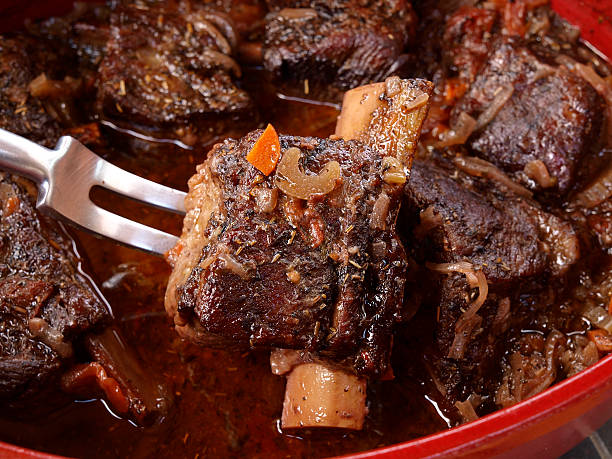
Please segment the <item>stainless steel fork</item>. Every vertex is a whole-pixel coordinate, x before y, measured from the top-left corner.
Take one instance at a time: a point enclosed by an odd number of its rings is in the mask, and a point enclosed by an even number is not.
[[[53,150],[41,146],[13,133],[0,129],[0,168],[26,177],[34,181],[38,186],[37,208],[43,212],[54,216],[88,231],[110,238],[123,244],[156,254],[163,254],[177,243],[177,237],[120,216],[99,207],[90,200],[91,187],[99,186],[146,204],[180,214],[185,214],[184,201],[185,193],[153,182],[123,170],[99,157],[74,138],[66,136],[59,139],[57,147]]]

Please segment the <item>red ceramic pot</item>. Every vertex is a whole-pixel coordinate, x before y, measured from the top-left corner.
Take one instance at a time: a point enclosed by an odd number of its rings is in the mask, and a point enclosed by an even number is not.
[[[612,354],[584,371],[517,405],[504,409],[462,426],[407,442],[350,456],[356,459],[370,458],[429,457],[479,458],[500,457],[514,458],[521,457],[555,458],[572,448],[612,417]],[[554,9],[573,24],[580,27],[582,36],[604,55],[612,59],[612,0],[550,0]],[[10,0],[0,5],[0,31],[15,27],[16,19],[39,18],[68,11],[72,1],[66,0],[53,2],[21,1]],[[58,456],[38,452],[0,442],[0,458],[57,458]],[[6,19],[12,8],[13,12],[10,22]]]

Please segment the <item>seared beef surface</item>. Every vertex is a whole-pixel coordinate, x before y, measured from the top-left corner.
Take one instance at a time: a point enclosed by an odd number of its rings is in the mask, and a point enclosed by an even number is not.
[[[29,182],[4,174],[0,177],[0,232],[1,236],[0,263],[0,400],[11,400],[39,389],[49,381],[61,367],[63,361],[70,358],[73,353],[71,342],[85,332],[99,326],[109,319],[109,311],[94,293],[88,279],[78,270],[79,262],[74,255],[73,242],[55,222],[39,214],[34,208],[35,191]]]
[[[249,96],[236,86],[235,79],[241,75],[241,69],[231,57],[235,43],[225,35],[213,23],[215,16],[204,9],[195,7],[186,11],[173,7],[158,4],[142,8],[137,5],[118,6],[111,14],[110,38],[106,46],[105,56],[100,65],[98,99],[105,116],[121,121],[128,121],[153,128],[171,128],[180,136],[186,135],[186,131],[192,131],[213,129],[221,120],[229,124],[252,109]]]
[[[445,395],[451,404],[458,400],[462,401],[472,394],[494,396],[500,381],[490,376],[501,372],[502,358],[508,349],[509,329],[538,328],[533,321],[537,314],[524,312],[535,305],[525,303],[524,298],[539,298],[544,303],[552,301],[546,285],[557,285],[557,293],[563,276],[579,259],[579,241],[571,224],[541,209],[538,204],[505,188],[503,184],[464,173],[447,161],[415,160],[406,193],[404,217],[408,223],[409,244],[417,260],[433,263],[423,273],[433,285],[423,307],[436,307],[435,350],[428,358],[439,381],[445,388]],[[473,316],[465,313],[482,292],[455,268],[448,269],[445,274],[435,274],[436,263],[469,263],[468,270],[481,271],[485,276],[488,289],[486,301]],[[562,314],[551,328],[564,322]]]
[[[275,186],[274,175],[266,178],[244,159],[262,131],[255,131],[240,140],[228,140],[216,146],[191,180],[183,237],[171,257],[174,267],[166,295],[166,309],[173,315],[180,334],[207,345],[227,346],[229,342],[242,347],[275,347],[303,349],[340,363],[361,374],[379,377],[387,368],[391,342],[391,325],[400,319],[406,266],[404,251],[394,228],[402,187],[382,182],[382,157],[359,142],[280,136],[282,152],[296,146],[302,154],[301,166],[307,174],[318,174],[327,162],[336,161],[341,165],[342,176],[333,191],[325,195],[314,195],[306,201],[288,196]]]
[[[465,95],[454,108],[452,116],[457,117],[462,111],[477,119],[507,91],[512,94],[498,110],[492,120],[472,135],[468,143],[469,148],[479,156],[492,162],[512,175],[514,179],[532,188],[538,188],[538,184],[531,180],[523,171],[530,162],[538,160],[544,163],[549,174],[556,182],[553,189],[560,193],[565,193],[575,181],[579,163],[584,156],[597,148],[605,117],[605,104],[591,85],[565,68],[538,55],[518,38],[502,38],[494,44],[486,63]]]
[[[422,240],[415,240],[418,250],[432,262],[454,262],[465,260],[481,268],[490,282],[508,282],[546,274],[563,274],[579,257],[578,243],[570,224],[540,209],[538,204],[505,188],[502,184],[466,174],[447,162],[437,164],[432,161],[415,160],[410,181],[406,189],[406,201],[411,212],[419,212],[429,220],[422,223],[427,233],[423,235],[423,228],[417,230],[418,236],[427,236]],[[558,235],[572,235],[569,239],[560,241]]]
[[[60,126],[56,119],[47,113],[42,101],[31,96],[28,89],[30,82],[43,72],[48,72],[58,62],[53,62],[55,54],[42,43],[25,36],[1,37],[0,42],[0,128],[4,129],[29,138],[34,141],[49,147],[53,147],[60,134]]]
[[[444,46],[441,46],[442,52],[451,67],[461,79],[470,83],[474,81],[480,69],[485,63],[490,50],[490,43],[494,36],[492,33],[498,19],[497,11],[489,9],[464,6],[453,13],[445,23],[443,34]]]
[[[271,11],[266,21],[263,55],[265,68],[279,79],[300,83],[306,80],[314,86],[332,85],[340,90],[347,90],[367,83],[381,81],[392,72],[394,64],[403,52],[404,48],[414,33],[416,20],[409,2],[403,0],[383,1],[367,1],[337,0],[328,2],[318,1],[268,1]]]

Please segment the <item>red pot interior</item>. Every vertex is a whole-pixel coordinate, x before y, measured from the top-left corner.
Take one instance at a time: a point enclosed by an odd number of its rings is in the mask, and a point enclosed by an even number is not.
[[[537,455],[541,457],[556,457],[571,448],[607,421],[612,413],[612,354],[590,368],[534,397],[512,407],[498,411],[478,420],[453,429],[408,442],[351,456],[355,458],[447,456],[476,458],[496,456],[507,457],[520,457]],[[591,0],[550,0],[554,9],[573,24],[579,27],[583,38],[612,60],[612,2]],[[7,0],[0,8],[0,31],[13,28],[27,19],[36,19],[67,12],[72,5],[72,0],[58,0],[50,2]],[[43,458],[57,457],[0,442],[0,457]]]

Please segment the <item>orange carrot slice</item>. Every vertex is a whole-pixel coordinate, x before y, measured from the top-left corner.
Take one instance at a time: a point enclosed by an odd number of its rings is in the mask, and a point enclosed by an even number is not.
[[[280,157],[280,144],[278,136],[274,128],[271,124],[268,124],[266,128],[260,137],[255,143],[253,147],[246,156],[247,161],[253,165],[257,169],[267,176],[271,174],[274,170]]]

